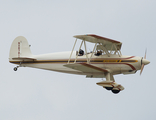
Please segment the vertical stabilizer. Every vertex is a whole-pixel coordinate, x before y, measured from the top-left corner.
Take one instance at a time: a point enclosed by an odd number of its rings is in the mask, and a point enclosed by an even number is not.
[[[9,59],[16,58],[28,57],[32,57],[32,55],[28,42],[26,38],[22,36],[17,36],[19,37],[16,37],[12,43],[10,50]]]

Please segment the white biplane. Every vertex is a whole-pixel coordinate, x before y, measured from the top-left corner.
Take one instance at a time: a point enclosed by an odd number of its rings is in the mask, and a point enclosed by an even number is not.
[[[9,62],[15,64],[19,65],[13,69],[15,70],[16,72],[19,67],[29,67],[42,69],[55,71],[60,72],[75,74],[82,75],[86,75],[87,78],[106,78],[106,80],[104,81],[98,82],[97,85],[99,85],[106,89],[111,91],[116,94],[125,89],[122,85],[116,83],[114,79],[113,75],[122,74],[133,74],[137,72],[137,70],[141,70],[140,73],[141,74],[144,67],[144,65],[146,65],[150,63],[146,58],[146,52],[144,58],[142,57],[130,56],[125,56],[121,54],[121,49],[122,43],[118,41],[99,36],[97,35],[89,34],[87,35],[78,35],[74,36],[76,39],[72,51],[68,52],[63,52],[53,53],[38,55],[33,55],[30,50],[30,46],[27,41],[25,37],[20,36],[16,38],[15,39],[12,44],[10,49]],[[87,52],[86,42],[90,42],[94,44],[95,44],[92,52]],[[75,46],[77,41],[77,39],[78,39],[82,40],[78,51],[74,51]],[[85,49],[85,51],[82,50],[82,44]]]

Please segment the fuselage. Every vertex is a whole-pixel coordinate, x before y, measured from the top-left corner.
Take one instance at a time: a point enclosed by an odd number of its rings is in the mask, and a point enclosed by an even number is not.
[[[88,74],[88,75],[93,74],[95,73],[85,73],[80,71],[65,67],[64,65],[68,64],[76,63],[87,63],[87,56],[89,60],[90,58],[90,63],[88,64],[90,64],[103,69],[109,70],[113,75],[118,74],[132,74],[141,69],[141,57],[131,56],[123,56],[125,55],[120,56],[116,55],[112,55],[109,57],[105,54],[98,56],[97,56],[94,54],[93,54],[91,58],[91,52],[90,54],[89,52],[86,57],[86,55],[80,56],[79,55],[76,60],[76,57],[77,53],[78,52],[74,51],[69,62],[69,63],[68,62],[71,52],[63,52],[53,53],[38,55],[33,55],[32,57],[36,59],[34,60],[16,60],[10,59],[9,61],[12,63],[17,64],[23,67],[29,67],[42,69],[54,71],[67,73],[84,75]]]

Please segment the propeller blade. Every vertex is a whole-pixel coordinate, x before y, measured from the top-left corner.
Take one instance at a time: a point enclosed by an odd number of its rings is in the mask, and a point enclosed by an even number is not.
[[[140,74],[141,76],[144,66],[144,64],[142,64]]]
[[[146,48],[144,58],[142,58],[141,63],[141,68],[140,75],[141,75],[144,68],[144,65],[146,65],[150,63],[147,59],[146,61],[146,56],[147,50]]]
[[[144,57],[145,60],[146,58],[147,49],[146,49]]]

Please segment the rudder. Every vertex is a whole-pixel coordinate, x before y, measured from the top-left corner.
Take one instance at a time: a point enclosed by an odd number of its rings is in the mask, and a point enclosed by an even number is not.
[[[27,57],[31,57],[32,55],[28,42],[26,38],[22,36],[17,36],[19,37],[16,37],[12,43],[10,50],[9,57],[9,59],[16,58]]]

